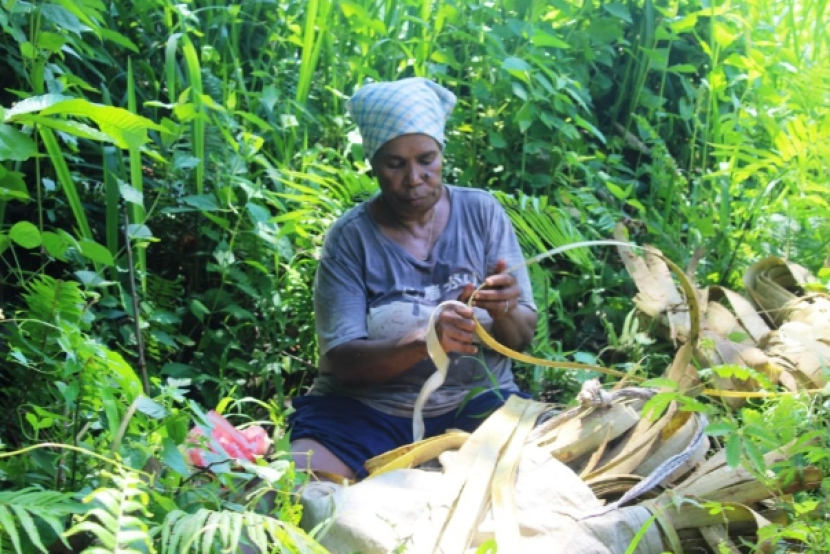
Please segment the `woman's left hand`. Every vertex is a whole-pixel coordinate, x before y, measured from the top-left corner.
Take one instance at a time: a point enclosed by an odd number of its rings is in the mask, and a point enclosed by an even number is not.
[[[472,305],[486,310],[494,321],[508,316],[518,305],[518,300],[521,294],[521,290],[514,276],[503,272],[507,267],[505,260],[498,260],[492,274],[487,277],[484,282],[486,286],[475,294]],[[457,299],[462,302],[467,302],[475,291],[475,287],[471,284],[466,286]]]

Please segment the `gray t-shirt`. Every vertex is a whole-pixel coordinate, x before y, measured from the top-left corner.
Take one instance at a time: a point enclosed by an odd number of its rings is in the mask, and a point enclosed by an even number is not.
[[[426,325],[433,308],[442,301],[456,299],[465,285],[471,283],[477,286],[492,272],[498,259],[504,259],[509,269],[524,262],[509,216],[492,195],[482,190],[444,185],[450,198],[450,216],[428,259],[420,261],[383,234],[370,215],[368,201],[356,206],[339,219],[327,233],[316,277],[315,296],[316,328],[322,355],[342,344],[358,339],[397,339]],[[516,390],[509,359],[491,350],[480,348],[478,356],[450,355],[451,362],[445,384],[432,395],[425,406],[424,416],[433,417],[456,409],[469,393],[495,388]],[[328,374],[321,372],[309,393],[350,396],[393,416],[411,417],[415,400],[424,382],[436,369],[431,359],[424,359],[396,377],[382,384],[369,387],[347,387]],[[519,303],[535,310],[528,273],[523,267],[514,273],[522,290]],[[488,332],[493,325],[487,311],[476,308],[476,316]]]

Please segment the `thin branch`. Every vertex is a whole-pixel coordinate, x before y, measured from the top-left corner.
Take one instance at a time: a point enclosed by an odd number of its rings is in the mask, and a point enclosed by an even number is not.
[[[127,207],[125,206],[124,212],[125,220],[125,246],[127,258],[129,274],[129,282],[133,304],[136,341],[138,353],[138,361],[145,395],[150,396],[150,387],[147,370],[143,338],[140,326],[140,309],[137,295],[135,273],[132,253],[131,240],[129,232],[130,221]]]

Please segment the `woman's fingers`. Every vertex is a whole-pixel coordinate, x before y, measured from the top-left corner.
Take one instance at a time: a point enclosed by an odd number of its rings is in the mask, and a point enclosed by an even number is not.
[[[469,301],[470,297],[473,297],[472,305],[487,311],[494,320],[503,317],[515,308],[521,295],[521,289],[515,277],[511,274],[504,272],[507,267],[506,261],[499,259],[496,264],[492,273],[484,279],[484,287],[476,292],[476,287],[470,284],[466,285],[459,295],[458,300],[465,303]]]
[[[446,308],[440,315],[436,327],[440,342],[445,351],[467,354],[475,354],[478,350],[473,344],[475,327],[472,308],[464,306],[454,306]]]
[[[473,299],[473,305],[486,310],[493,319],[498,319],[508,313],[518,305],[518,300],[521,294],[521,290],[516,280],[512,275],[503,274],[489,276],[486,281],[488,288],[483,289],[476,293]]]

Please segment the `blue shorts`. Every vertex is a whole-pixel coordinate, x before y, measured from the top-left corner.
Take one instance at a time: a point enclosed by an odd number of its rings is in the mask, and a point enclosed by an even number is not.
[[[340,396],[307,396],[295,398],[293,404],[295,410],[288,419],[291,441],[306,438],[318,441],[353,470],[358,479],[368,476],[363,464],[366,460],[412,442],[412,418],[393,416],[372,408],[353,398]],[[472,432],[493,412],[504,404],[507,398],[514,394],[528,399],[528,394],[514,390],[490,390],[475,396],[457,409],[442,415],[424,419],[425,438],[441,434],[452,428]]]

